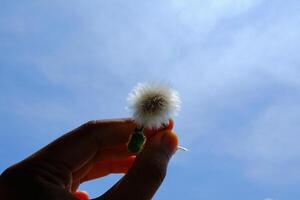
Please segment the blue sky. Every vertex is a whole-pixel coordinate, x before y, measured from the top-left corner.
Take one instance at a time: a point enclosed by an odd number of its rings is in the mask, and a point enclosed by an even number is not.
[[[180,0],[124,1],[120,0],[26,1],[1,0],[0,17],[0,115],[1,138],[0,143],[0,172],[12,164],[24,158],[64,133],[91,119],[125,117],[129,115],[125,109],[127,93],[139,82],[161,80],[171,83],[181,94],[182,102],[182,110],[175,119],[175,129],[178,133],[182,145],[191,149],[188,153],[178,152],[170,163],[167,177],[154,199],[265,200],[295,200],[300,198],[300,126],[300,56],[300,2],[293,0],[282,1],[278,0]],[[113,175],[84,185],[81,188],[87,190],[94,196],[101,194],[121,176]]]

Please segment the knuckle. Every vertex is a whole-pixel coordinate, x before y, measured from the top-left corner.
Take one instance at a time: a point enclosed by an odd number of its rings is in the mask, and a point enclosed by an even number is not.
[[[84,124],[83,124],[82,128],[85,129],[90,129],[94,128],[97,124],[97,120],[91,120],[89,121]]]
[[[4,170],[0,176],[2,180],[6,179],[10,179],[14,173],[14,170],[10,167],[11,168],[7,168],[5,171]]]
[[[89,127],[93,127],[97,124],[97,120],[90,120],[84,124]]]
[[[14,183],[21,182],[25,181],[29,177],[33,177],[33,175],[31,171],[26,168],[22,168],[14,167],[14,166],[5,170],[0,176],[1,180],[4,181],[12,182]]]

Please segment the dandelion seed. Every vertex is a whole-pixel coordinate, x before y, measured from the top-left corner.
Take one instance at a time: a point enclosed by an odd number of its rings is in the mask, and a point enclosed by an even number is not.
[[[155,82],[151,83],[139,83],[129,94],[128,99],[129,108],[132,113],[134,119],[138,126],[134,131],[128,143],[128,150],[134,153],[138,153],[143,147],[145,143],[146,139],[143,132],[143,128],[158,128],[162,126],[166,126],[171,118],[175,115],[180,108],[180,99],[177,92],[169,86],[159,82]],[[182,150],[187,151],[187,149],[179,146],[177,148]]]
[[[159,82],[152,83],[142,83],[138,84],[128,96],[128,102],[129,106],[127,107],[131,110],[134,119],[138,125],[145,127],[152,128],[159,128],[163,124],[168,124],[169,119],[173,117],[180,108],[180,100],[177,92],[168,86]]]

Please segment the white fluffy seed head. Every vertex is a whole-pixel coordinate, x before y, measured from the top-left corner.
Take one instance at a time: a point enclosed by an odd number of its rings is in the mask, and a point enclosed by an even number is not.
[[[167,85],[160,82],[155,82],[151,83],[139,83],[129,94],[128,99],[128,107],[132,113],[134,119],[138,125],[150,128],[159,128],[163,124],[168,124],[170,118],[172,118],[180,108],[180,99],[177,92],[173,89]]]

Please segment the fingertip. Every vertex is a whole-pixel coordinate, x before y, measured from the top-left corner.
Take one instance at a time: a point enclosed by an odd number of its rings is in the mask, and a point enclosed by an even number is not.
[[[153,148],[153,146],[159,146],[165,150],[166,150],[168,154],[172,155],[176,152],[178,144],[178,138],[177,134],[173,131],[169,130],[162,130],[164,131],[159,131],[156,135],[151,138],[149,142],[148,148]]]
[[[169,121],[168,126],[164,129],[168,130],[172,130],[174,126],[174,120],[173,119],[169,119]]]
[[[166,131],[164,137],[162,139],[162,144],[172,155],[176,152],[178,144],[178,137],[176,133],[172,131]]]
[[[168,130],[172,130],[174,126],[174,121],[173,119],[169,119],[169,120],[168,124],[163,124],[161,127],[157,128],[145,128],[145,134],[148,136],[152,136],[161,131]]]
[[[89,199],[89,194],[85,191],[76,191],[74,194],[78,199],[83,200],[89,200],[90,198]]]
[[[172,130],[174,126],[174,120],[173,119],[169,119],[168,124],[163,124],[163,126],[158,129],[158,131],[167,130]]]

